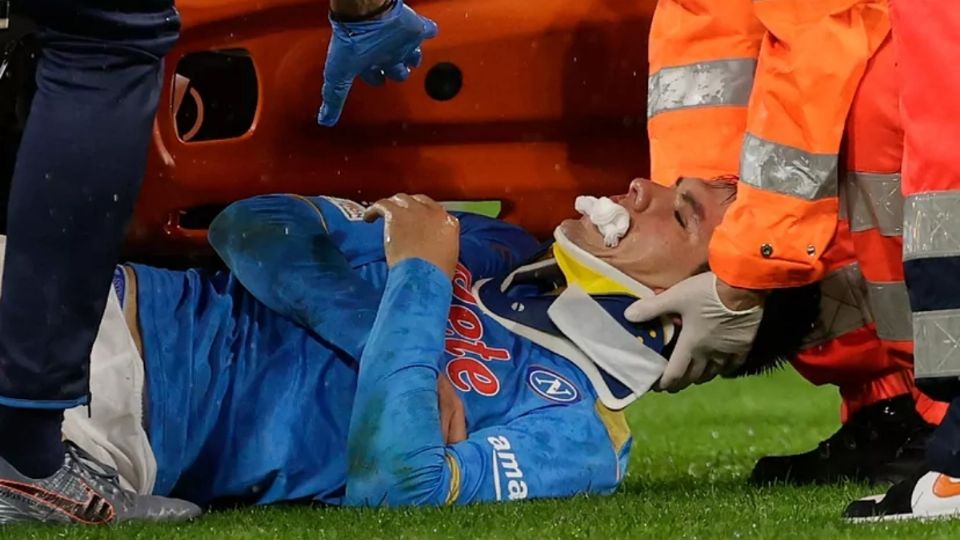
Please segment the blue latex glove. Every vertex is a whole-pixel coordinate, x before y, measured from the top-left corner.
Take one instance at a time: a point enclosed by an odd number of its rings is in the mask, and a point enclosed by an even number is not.
[[[324,72],[323,101],[317,119],[318,125],[333,126],[339,121],[345,102],[354,80],[358,75],[367,83],[375,86],[382,85],[387,77],[396,81],[405,81],[409,76],[411,69],[419,66],[422,60],[421,43],[437,35],[438,29],[435,22],[419,15],[404,4],[403,0],[398,0],[396,5],[380,18],[361,22],[339,22],[331,20],[333,31]]]

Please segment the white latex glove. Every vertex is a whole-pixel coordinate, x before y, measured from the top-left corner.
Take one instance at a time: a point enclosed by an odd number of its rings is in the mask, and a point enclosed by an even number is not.
[[[717,295],[717,278],[712,272],[694,276],[685,280],[656,296],[635,302],[625,311],[625,317],[632,322],[650,321],[668,313],[681,316],[682,324],[677,343],[659,383],[659,389],[674,392],[681,390],[692,384],[698,384],[709,381],[719,374],[732,371],[743,365],[753,342],[763,314],[763,308],[758,306],[742,311],[733,311],[726,307]]]

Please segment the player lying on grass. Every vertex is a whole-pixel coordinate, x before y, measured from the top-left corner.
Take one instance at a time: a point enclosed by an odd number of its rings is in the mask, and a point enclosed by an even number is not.
[[[628,193],[613,199],[629,210],[630,228],[616,247],[609,247],[589,219],[564,221],[556,230],[556,243],[542,247],[523,230],[496,220],[461,213],[458,221],[429,199],[402,195],[379,202],[366,212],[367,219],[384,216],[383,222],[365,223],[363,206],[325,197],[265,196],[235,203],[211,224],[210,240],[230,271],[172,271],[134,264],[118,270],[116,284],[132,339],[115,300],[108,309],[94,356],[92,418],[83,410],[67,417],[66,436],[103,461],[116,464],[125,482],[137,490],[178,496],[201,504],[220,502],[268,503],[304,499],[347,505],[432,505],[612,493],[625,476],[631,437],[621,409],[653,384],[662,369],[661,352],[674,334],[670,321],[632,324],[621,315],[630,302],[706,269],[708,240],[735,192],[733,186],[690,179],[671,189],[636,180]],[[765,328],[747,368],[756,369],[798,345],[802,336],[789,328],[807,328],[818,312],[815,287],[781,315],[781,328]],[[778,312],[772,298],[767,314]]]

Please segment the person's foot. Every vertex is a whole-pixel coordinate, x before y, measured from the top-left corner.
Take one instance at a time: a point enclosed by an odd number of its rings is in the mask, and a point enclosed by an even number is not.
[[[960,517],[960,480],[935,472],[922,471],[891,487],[885,495],[867,497],[850,503],[843,513],[843,518],[853,522],[868,522],[898,520],[919,520]]]
[[[896,483],[906,478],[923,465],[926,442],[935,428],[926,422],[916,411],[912,397],[905,395],[876,403],[857,412],[835,433],[812,450],[802,454],[787,456],[766,456],[757,461],[749,481],[756,486],[780,483],[798,485],[831,483],[843,481],[868,481],[872,483]]]
[[[64,465],[50,477],[42,479],[32,479],[22,475],[0,457],[0,525],[25,522],[77,523],[93,525],[130,521],[182,521],[197,517],[201,512],[200,508],[188,502],[163,497],[139,495],[121,488],[116,471],[101,464],[74,444],[68,442]]]

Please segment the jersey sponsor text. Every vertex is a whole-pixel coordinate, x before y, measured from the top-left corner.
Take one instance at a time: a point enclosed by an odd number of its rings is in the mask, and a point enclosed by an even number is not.
[[[510,442],[505,436],[491,436],[486,439],[493,448],[493,475],[496,499],[503,500],[503,488],[506,487],[506,496],[509,501],[527,499],[528,491],[527,483],[523,480],[524,475]],[[502,481],[506,482],[505,487]]]
[[[472,275],[462,264],[458,264],[454,278],[454,298],[467,305],[455,304],[451,306],[446,333],[445,352],[455,358],[446,364],[446,373],[452,385],[462,392],[475,392],[484,396],[496,396],[500,390],[500,381],[485,363],[493,361],[509,361],[511,357],[508,350],[489,347],[483,340],[484,328],[480,317],[467,306],[477,304],[470,290],[472,283]]]

